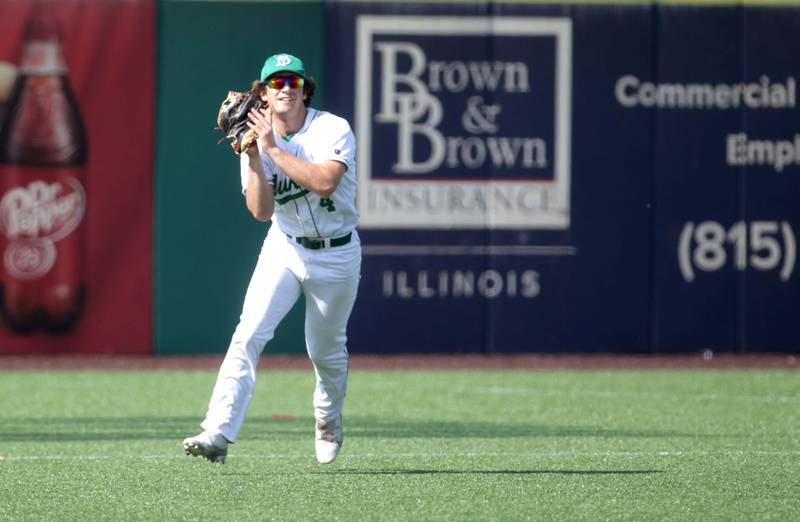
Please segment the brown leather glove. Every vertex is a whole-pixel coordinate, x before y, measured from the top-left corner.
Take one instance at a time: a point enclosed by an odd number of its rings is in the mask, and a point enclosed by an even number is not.
[[[257,110],[262,108],[266,105],[255,92],[245,92],[229,91],[226,99],[221,103],[217,118],[217,130],[221,131],[226,135],[220,142],[227,138],[232,140],[230,145],[238,155],[245,151],[254,144],[257,138],[256,132],[248,127],[248,113],[252,110]]]

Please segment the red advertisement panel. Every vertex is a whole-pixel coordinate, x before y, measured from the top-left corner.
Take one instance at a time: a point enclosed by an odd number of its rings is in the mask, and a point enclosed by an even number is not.
[[[0,353],[30,354],[99,353],[149,354],[152,350],[152,197],[154,98],[155,0],[104,1],[90,0],[7,0],[2,3],[0,21]]]

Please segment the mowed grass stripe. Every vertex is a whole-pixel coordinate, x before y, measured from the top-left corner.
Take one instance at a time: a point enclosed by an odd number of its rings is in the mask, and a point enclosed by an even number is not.
[[[675,457],[716,455],[734,457],[747,455],[760,456],[800,456],[800,451],[769,451],[745,449],[733,449],[716,451],[674,451],[627,452],[623,451],[607,452],[572,452],[496,453],[414,453],[392,454],[391,459],[448,458],[463,458],[470,459],[492,457],[529,458],[533,459],[573,457],[618,457],[622,458],[651,457]],[[165,460],[174,459],[185,460],[186,456],[171,452],[166,454],[129,456],[111,455],[30,455],[0,456],[0,461],[70,460]],[[262,454],[236,453],[236,459],[297,460],[308,460],[308,454]],[[379,454],[359,453],[361,454],[341,456],[341,462],[350,460],[387,459],[387,454]]]
[[[240,440],[230,448],[228,464],[221,466],[182,455],[180,439],[197,431],[217,373],[180,371],[0,373],[0,520],[212,520],[226,518],[273,520],[547,520],[648,519],[789,520],[800,511],[800,421],[794,410],[800,391],[798,372],[776,371],[507,371],[352,372],[345,412],[345,444],[340,458],[330,466],[319,466],[313,458],[312,373],[307,371],[262,371]]]
[[[565,393],[588,396],[598,398],[619,398],[628,400],[634,398],[657,400],[671,400],[675,399],[682,400],[707,401],[734,401],[780,403],[800,403],[800,397],[794,396],[772,396],[768,395],[756,396],[729,394],[686,394],[678,392],[669,394],[640,392],[621,392],[609,390],[570,390]],[[562,390],[558,391],[549,389],[528,388],[490,387],[479,386],[475,387],[459,386],[455,389],[461,392],[501,394],[520,394],[525,395],[532,394],[548,396],[560,395],[566,392]]]

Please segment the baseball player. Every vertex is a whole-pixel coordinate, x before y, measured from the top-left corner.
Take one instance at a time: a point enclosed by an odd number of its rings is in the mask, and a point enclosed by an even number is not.
[[[348,376],[348,354],[346,346],[346,325],[355,300],[360,277],[361,247],[357,230],[358,215],[355,205],[356,177],[355,162],[356,142],[348,122],[340,117],[309,107],[316,86],[300,59],[283,52],[269,57],[264,64],[257,89],[268,108],[250,112],[248,126],[257,133],[257,146],[251,146],[241,153],[241,179],[247,207],[257,220],[272,220],[244,300],[242,312],[217,378],[200,435],[183,440],[184,452],[216,462],[225,463],[228,445],[236,441],[254,390],[257,364],[264,347],[273,337],[276,328],[303,292],[306,301],[305,322],[306,349],[315,369],[316,385],[313,400],[315,420],[315,447],[317,460],[324,464],[332,462],[338,454],[343,441],[342,412]]]

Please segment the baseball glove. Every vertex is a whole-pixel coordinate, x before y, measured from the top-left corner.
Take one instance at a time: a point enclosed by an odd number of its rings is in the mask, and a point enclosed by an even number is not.
[[[232,140],[230,145],[238,155],[247,150],[257,140],[257,134],[247,126],[249,112],[254,109],[258,110],[266,106],[255,92],[245,92],[229,91],[227,97],[221,104],[217,118],[217,130],[221,131],[226,135],[218,142],[223,142],[227,138]]]

